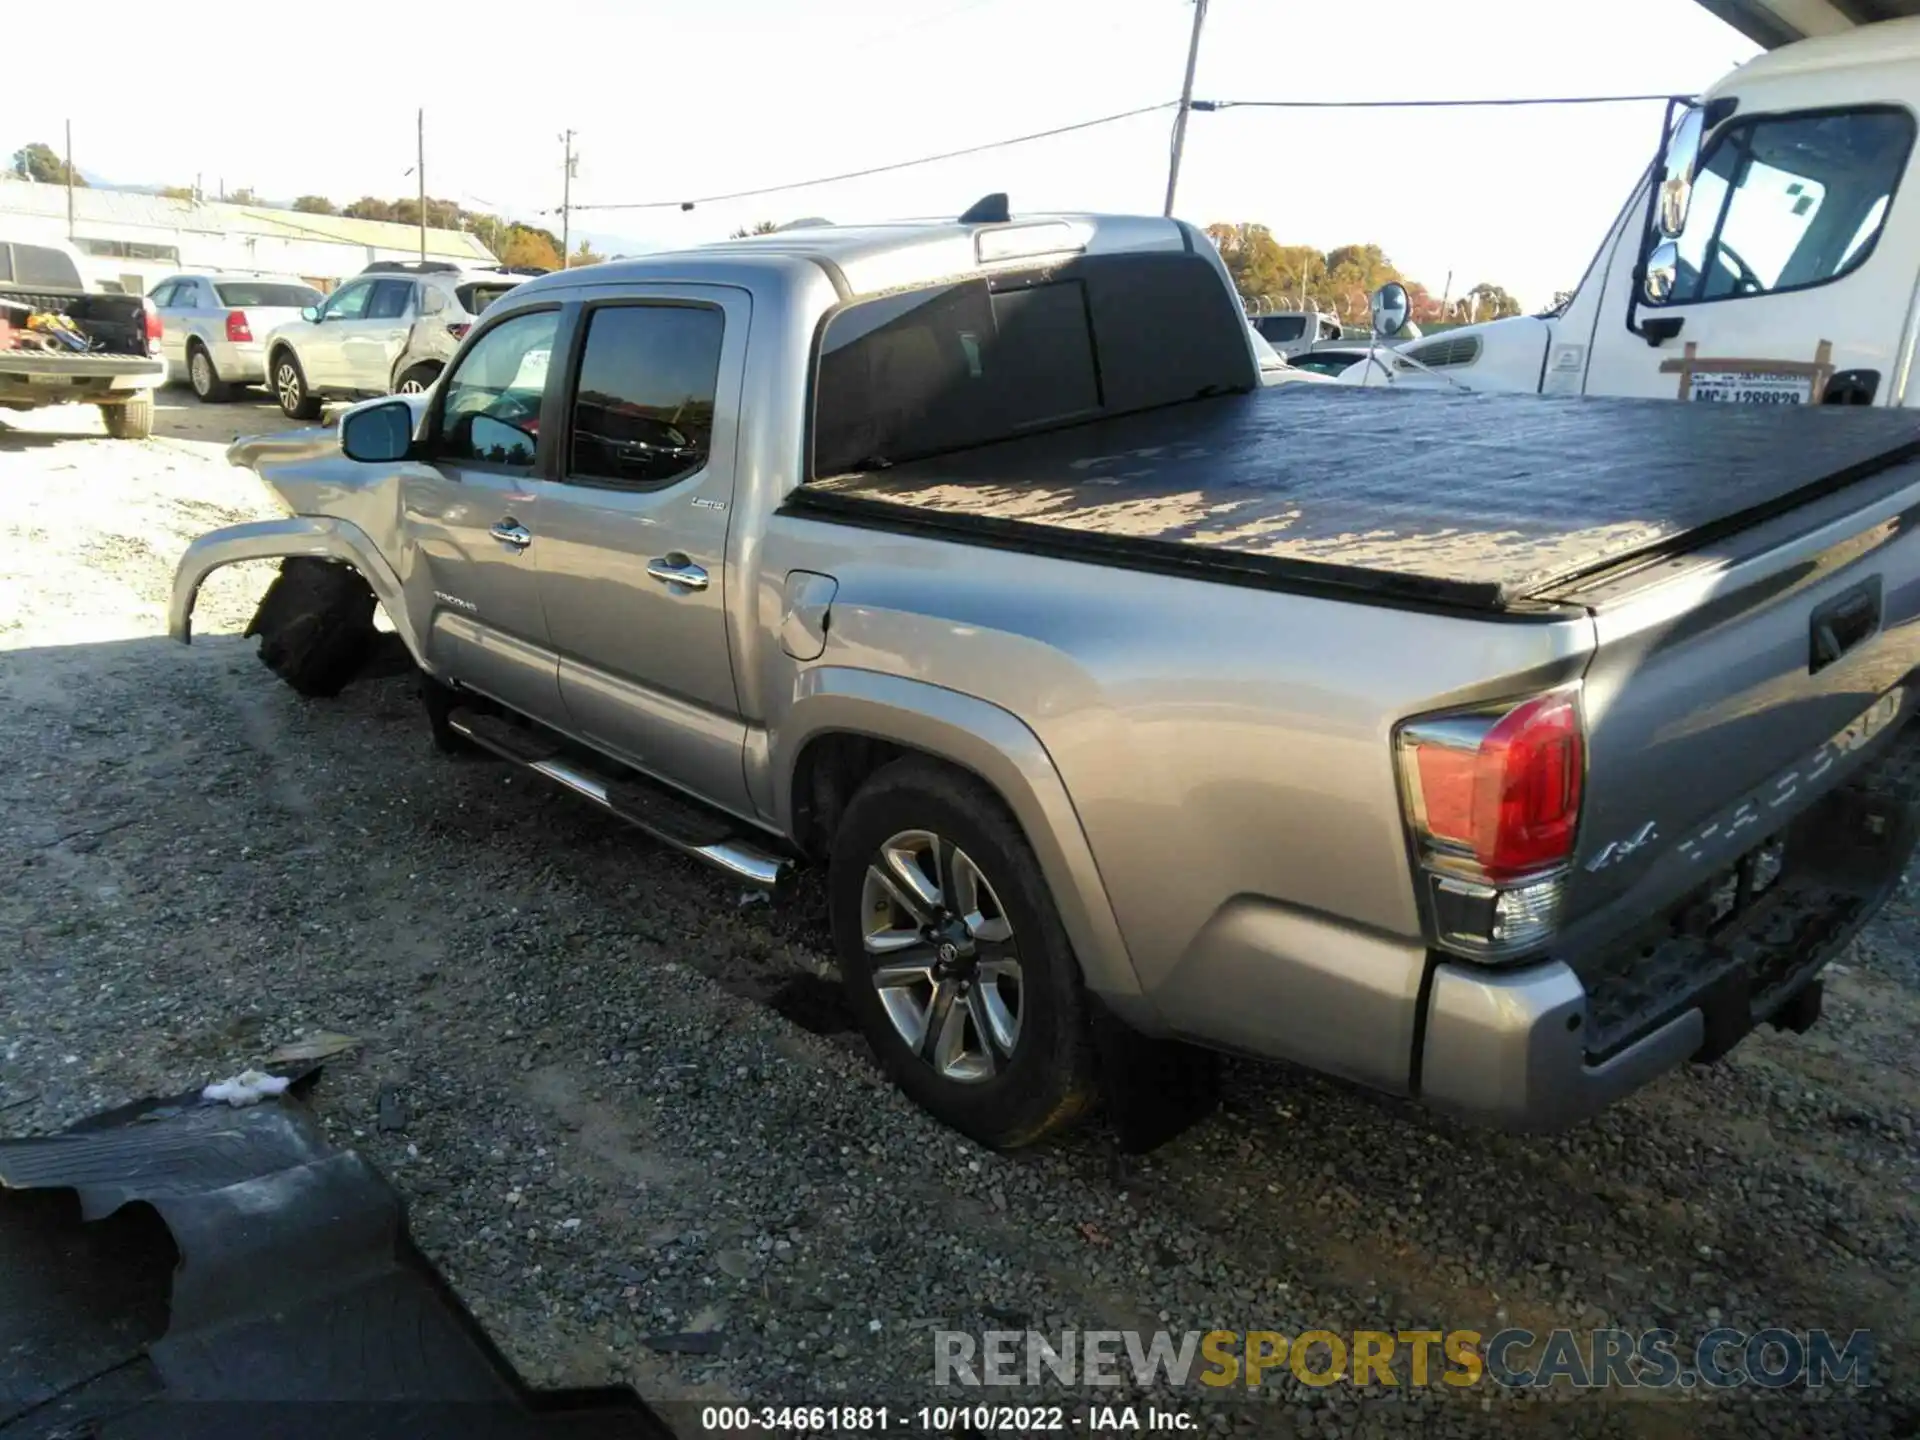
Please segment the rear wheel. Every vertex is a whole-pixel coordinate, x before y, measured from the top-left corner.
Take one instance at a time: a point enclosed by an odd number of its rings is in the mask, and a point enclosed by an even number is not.
[[[303,369],[291,350],[283,350],[276,353],[271,366],[271,382],[275,397],[285,415],[291,419],[312,420],[320,418],[322,411],[321,402],[311,394]]]
[[[375,597],[364,578],[350,566],[306,557],[288,557],[243,634],[260,637],[259,655],[264,664],[297,692],[310,698],[337,695],[361,670],[375,645]]]
[[[1032,851],[999,799],[973,778],[928,761],[909,757],[877,771],[849,804],[834,840],[829,879],[829,904],[837,954],[852,1008],[890,1078],[925,1110],[983,1144],[1006,1149],[1032,1143],[1073,1123],[1095,1098],[1094,1059],[1078,966]]]
[[[410,368],[401,375],[395,389],[396,394],[411,394],[420,393],[430,388],[441,372],[442,367],[435,364],[420,364]]]
[[[195,343],[188,348],[188,373],[190,386],[198,399],[204,403],[223,403],[231,398],[231,386],[220,378],[209,353],[204,346]]]
[[[151,436],[154,417],[154,404],[151,392],[142,392],[124,402],[100,406],[108,436],[118,439],[145,439]]]

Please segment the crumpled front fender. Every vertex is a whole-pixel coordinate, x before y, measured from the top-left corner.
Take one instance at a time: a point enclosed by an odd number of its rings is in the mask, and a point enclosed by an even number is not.
[[[417,663],[426,663],[398,576],[364,532],[348,522],[324,517],[298,516],[231,526],[210,532],[191,543],[177,566],[169,608],[169,635],[178,642],[191,644],[191,621],[200,587],[213,570],[244,561],[294,556],[328,559],[352,565],[366,580]]]

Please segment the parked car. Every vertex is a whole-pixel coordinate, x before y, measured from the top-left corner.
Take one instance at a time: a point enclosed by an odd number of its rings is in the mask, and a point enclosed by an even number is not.
[[[1801,1031],[1819,1015],[1819,972],[1896,887],[1914,844],[1914,746],[1899,738],[1920,692],[1920,465],[1902,412],[1743,409],[1263,383],[1228,273],[1202,231],[1159,217],[1023,217],[984,203],[958,223],[796,230],[535,279],[492,305],[432,391],[353,407],[330,438],[311,431],[236,443],[288,516],[211,532],[189,546],[175,577],[169,630],[185,642],[201,582],[221,565],[286,556],[249,629],[270,669],[302,694],[337,692],[373,651],[376,605],[418,661],[435,742],[503,755],[748,884],[778,887],[797,864],[822,864],[834,946],[851,1005],[888,1072],[929,1111],[990,1145],[1032,1142],[1084,1112],[1127,1031],[1288,1060],[1485,1121],[1537,1129],[1586,1115],[1685,1061],[1715,1059],[1761,1022]]]
[[[302,310],[322,303],[323,293],[298,278],[231,273],[203,272],[167,276],[149,294],[164,323],[163,348],[171,382],[186,382],[202,402],[228,401],[235,387],[264,384],[266,378],[265,339],[272,330],[298,318]]]
[[[424,391],[436,379],[479,315],[535,271],[500,266],[463,268],[447,262],[377,262],[266,337],[267,364],[274,396],[287,417],[317,419],[326,400]]]
[[[31,331],[35,316],[60,316],[74,325],[88,349],[44,348],[35,340],[23,346],[16,335],[0,342],[0,408],[24,411],[64,403],[89,403],[99,406],[108,432],[113,438],[142,439],[150,435],[153,422],[153,392],[166,378],[160,315],[146,297],[89,292],[79,254],[66,244],[12,242],[0,237],[0,319],[10,331]]]
[[[1290,361],[1305,353],[1320,341],[1339,340],[1345,332],[1337,316],[1321,312],[1300,310],[1271,311],[1251,317],[1251,324],[1265,340]]]

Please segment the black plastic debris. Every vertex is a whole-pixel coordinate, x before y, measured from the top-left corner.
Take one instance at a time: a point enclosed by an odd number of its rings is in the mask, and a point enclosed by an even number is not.
[[[7,1440],[216,1440],[216,1436],[417,1440],[654,1440],[674,1433],[628,1386],[541,1392],[527,1387],[409,1237],[401,1199],[358,1153],[332,1149],[300,1105],[273,1102],[246,1109],[198,1106],[191,1098],[122,1107],[55,1136],[0,1142],[0,1435]]]

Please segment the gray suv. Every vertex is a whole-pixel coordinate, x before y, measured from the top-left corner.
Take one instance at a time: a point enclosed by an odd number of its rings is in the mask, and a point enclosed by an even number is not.
[[[481,312],[528,276],[546,272],[523,267],[461,267],[447,262],[376,262],[296,318],[274,329],[266,338],[266,371],[270,388],[284,413],[292,419],[318,419],[325,400],[424,391],[434,382]]]

